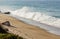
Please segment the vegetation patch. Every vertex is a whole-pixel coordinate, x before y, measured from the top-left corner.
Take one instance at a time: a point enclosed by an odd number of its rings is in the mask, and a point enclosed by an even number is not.
[[[23,39],[23,38],[13,34],[9,34],[8,32],[8,34],[0,33],[0,39]]]
[[[0,24],[0,39],[22,39],[24,38],[17,36],[19,35],[16,35],[6,32],[6,30],[4,30],[1,26]]]

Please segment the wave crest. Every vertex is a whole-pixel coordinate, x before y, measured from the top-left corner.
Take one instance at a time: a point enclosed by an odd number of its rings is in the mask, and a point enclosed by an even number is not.
[[[29,7],[23,7],[23,8],[16,10],[10,13],[12,14],[20,17],[27,18],[28,19],[37,21],[43,23],[50,25],[53,25],[55,27],[60,27],[60,19],[58,18],[53,17],[42,13],[43,12],[37,12],[31,11],[33,10]]]

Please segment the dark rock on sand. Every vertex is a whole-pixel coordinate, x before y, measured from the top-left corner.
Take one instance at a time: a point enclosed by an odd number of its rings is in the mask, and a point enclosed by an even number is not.
[[[7,22],[3,22],[2,24],[7,26],[11,26],[9,21],[5,21]]]
[[[3,14],[10,14],[10,12],[6,12]]]

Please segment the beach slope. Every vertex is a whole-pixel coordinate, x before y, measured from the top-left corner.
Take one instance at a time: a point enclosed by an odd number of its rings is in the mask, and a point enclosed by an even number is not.
[[[3,27],[6,27],[9,31],[8,32],[21,36],[24,38],[29,39],[60,39],[60,36],[55,35],[47,32],[46,30],[36,27],[32,25],[27,24],[21,21],[9,16],[4,14],[0,14],[0,23],[2,23],[6,21],[9,21],[11,25],[12,26],[14,27],[10,27],[3,25]]]

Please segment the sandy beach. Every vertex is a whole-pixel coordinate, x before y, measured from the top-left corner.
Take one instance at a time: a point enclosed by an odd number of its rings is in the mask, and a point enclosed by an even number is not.
[[[4,14],[0,14],[0,23],[2,23],[6,21],[9,21],[10,22],[12,26],[13,26],[15,27],[10,27],[3,25],[4,27],[8,28],[9,31],[7,32],[13,33],[17,35],[24,37],[22,38],[31,39],[60,39],[60,36],[55,35],[47,32],[46,30],[36,27],[32,25],[27,24],[21,21],[9,16]]]

